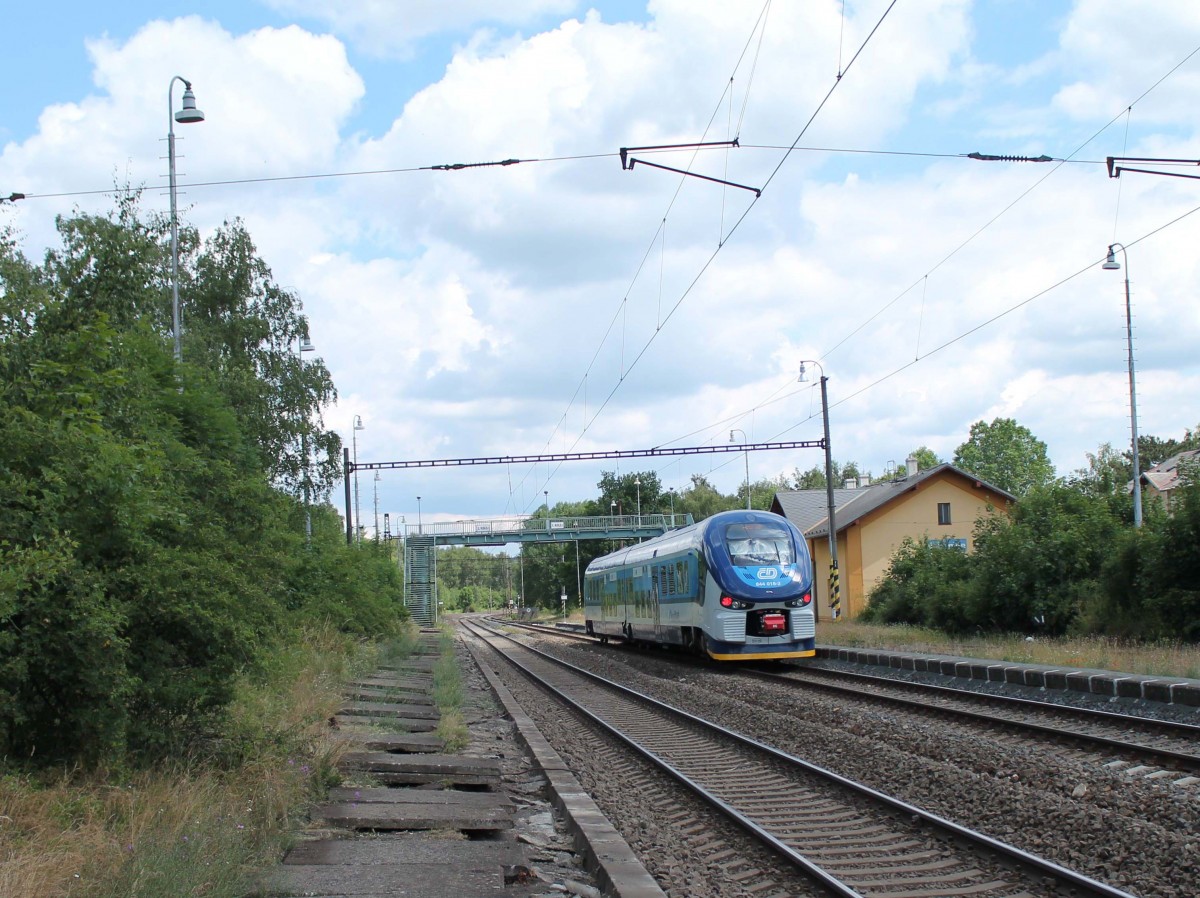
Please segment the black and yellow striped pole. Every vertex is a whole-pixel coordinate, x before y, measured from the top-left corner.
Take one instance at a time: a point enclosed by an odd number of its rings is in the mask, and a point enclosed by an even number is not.
[[[831,619],[835,621],[839,619],[841,613],[840,606],[840,591],[839,572],[836,559],[832,559],[829,571],[829,593],[830,599]]]
[[[824,445],[826,468],[830,567],[829,571],[831,620],[836,621],[840,616],[840,594],[839,569],[837,551],[837,531],[835,517],[835,506],[832,457],[830,439],[829,410],[827,392],[827,379],[821,367],[822,374],[820,378],[824,432]]]
[[[835,504],[827,387],[828,377],[824,375],[823,366],[815,360],[805,360],[800,363],[799,382],[805,382],[806,362],[816,365],[821,373],[820,381],[824,435],[823,442],[825,454],[825,463],[830,563],[829,574],[831,619],[836,621],[840,615],[840,593],[837,550],[837,531],[835,519]]]

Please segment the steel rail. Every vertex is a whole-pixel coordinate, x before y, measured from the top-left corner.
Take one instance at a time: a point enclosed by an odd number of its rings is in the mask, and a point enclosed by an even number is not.
[[[509,655],[491,646],[502,658],[540,686],[551,691],[561,701],[589,720],[595,725],[680,783],[760,841],[766,844],[840,898],[863,898],[862,895],[742,814],[722,799],[651,751],[551,685],[529,668]],[[657,705],[654,700],[619,685],[519,642],[506,634],[479,627],[486,635],[507,639],[526,651],[592,679],[620,692]]]
[[[1029,721],[1000,717],[987,712],[927,703],[916,698],[879,694],[846,685],[809,679],[813,676],[844,677],[874,686],[931,694],[940,699],[987,704],[1043,714],[1058,714],[1105,725],[1155,729],[1174,737],[1192,739],[1200,738],[1200,726],[1041,701],[1021,697],[979,693],[953,687],[887,678],[866,674],[822,668],[804,668],[782,673],[742,669],[738,673],[776,683],[790,683],[863,698],[902,707],[941,712],[971,720],[1029,730],[1048,735],[1156,757],[1182,766],[1189,771],[1200,770],[1200,755],[1113,737]]]
[[[777,684],[789,684],[795,689],[801,685],[925,712],[933,711],[970,720],[1036,732],[1049,736],[1147,756],[1178,765],[1188,771],[1200,771],[1200,754],[1030,721],[1007,718],[959,707],[928,704],[917,699],[871,692],[850,686],[813,680],[809,676],[843,678],[875,686],[929,694],[941,699],[991,705],[1044,714],[1056,714],[1076,718],[1084,722],[1137,729],[1152,729],[1170,737],[1200,742],[1200,726],[1181,722],[1163,720],[1012,696],[981,693],[949,686],[894,679],[858,672],[808,666],[803,666],[784,673],[738,668],[729,671],[738,675],[755,677]],[[595,637],[521,621],[514,624],[534,631],[570,639],[595,642]]]
[[[982,848],[1004,859],[1082,890],[1085,894],[1107,898],[1134,898],[1129,893],[937,815],[756,740],[643,694],[520,642],[507,634],[488,629],[489,634],[507,640],[542,659],[602,685],[618,693],[705,730],[718,733],[737,743],[751,748],[908,817],[931,825],[958,839]],[[706,792],[652,753],[634,743],[631,739],[571,700],[523,665],[496,649],[507,661],[625,743],[724,812],[725,803],[714,795],[710,799]],[[803,869],[821,868],[805,859],[801,865]],[[803,857],[788,847],[788,857]],[[751,821],[747,821],[751,833],[759,827]]]

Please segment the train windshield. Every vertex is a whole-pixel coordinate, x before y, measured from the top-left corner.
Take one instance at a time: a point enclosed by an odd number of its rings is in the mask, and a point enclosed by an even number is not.
[[[791,536],[787,530],[774,524],[749,522],[729,525],[725,531],[725,541],[732,563],[737,566],[782,565],[794,564],[796,560]]]

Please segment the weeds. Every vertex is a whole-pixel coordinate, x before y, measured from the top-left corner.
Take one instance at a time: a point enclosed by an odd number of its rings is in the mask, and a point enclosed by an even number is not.
[[[277,862],[312,799],[334,782],[339,743],[332,737],[327,720],[338,708],[340,683],[363,668],[363,648],[330,629],[307,632],[300,644],[277,654],[261,675],[240,681],[222,735],[210,737],[191,757],[135,773],[114,771],[0,778],[0,895],[10,898],[158,898],[237,898],[255,892],[258,871]]]
[[[464,697],[461,674],[455,651],[455,642],[452,630],[444,628],[439,636],[439,656],[433,667],[433,697],[440,714],[436,733],[443,741],[447,752],[456,752],[465,747],[470,739],[462,711]]]

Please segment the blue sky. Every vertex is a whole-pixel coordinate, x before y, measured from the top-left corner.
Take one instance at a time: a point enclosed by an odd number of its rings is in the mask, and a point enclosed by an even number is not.
[[[31,199],[0,210],[35,257],[54,241],[54,215],[111,208],[111,197],[50,194],[107,189],[115,180],[147,185],[142,204],[163,210],[165,90],[172,74],[191,78],[207,122],[180,128],[181,214],[205,236],[229,218],[243,217],[278,281],[301,294],[317,347],[341,392],[325,421],[342,432],[361,414],[360,461],[724,443],[733,427],[757,441],[819,437],[812,389],[795,381],[799,359],[820,359],[830,377],[835,455],[879,474],[921,444],[948,458],[976,420],[1013,416],[1046,442],[1061,474],[1081,466],[1102,442],[1125,446],[1128,430],[1122,278],[1097,267],[1110,241],[1130,245],[1141,431],[1171,437],[1200,422],[1196,244],[1198,183],[1145,176],[1110,180],[1098,162],[1107,155],[1200,156],[1194,114],[1200,67],[1200,9],[1168,0],[919,0],[846,0],[795,0],[772,0],[760,32],[761,1],[672,0],[583,4],[565,0],[351,2],[264,0],[235,3],[25,4],[6,12],[0,115],[0,192],[25,191]],[[543,498],[586,498],[607,465],[538,470],[389,473],[379,484],[381,510],[412,516],[420,494],[427,519],[528,512]],[[700,154],[697,171],[765,189],[761,198],[643,167],[623,172],[614,155],[490,169],[198,188],[196,182],[615,152],[621,145],[698,140],[711,117],[710,141],[740,128],[741,149]],[[682,490],[698,472],[732,492],[743,475],[738,457],[660,464],[664,484]],[[819,454],[760,453],[750,458],[754,479],[819,464]],[[955,157],[972,151],[1064,157],[1079,150],[1069,165],[980,163]],[[783,154],[835,84],[800,145],[883,152]],[[839,83],[837,73],[883,16],[877,32]],[[682,168],[686,153],[657,158]]]

